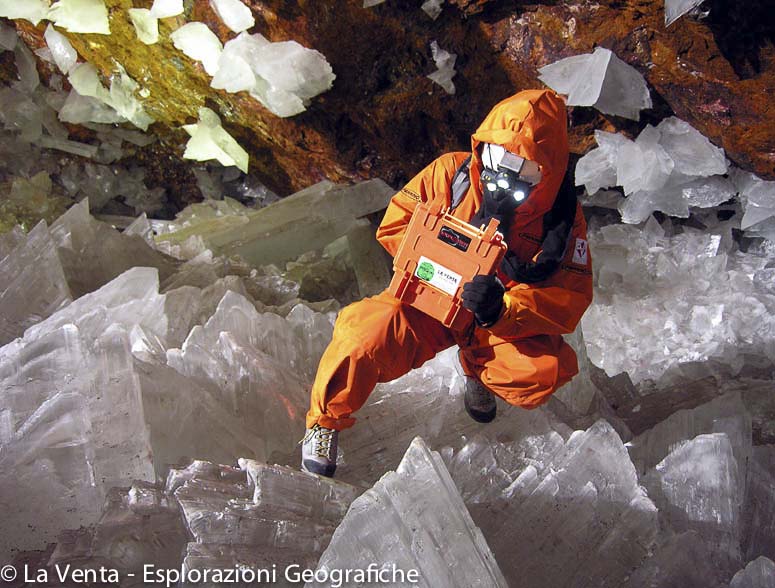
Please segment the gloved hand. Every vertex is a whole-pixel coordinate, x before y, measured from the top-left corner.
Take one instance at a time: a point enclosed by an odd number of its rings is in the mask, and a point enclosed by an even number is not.
[[[506,289],[496,275],[478,275],[464,285],[462,294],[463,306],[474,313],[477,323],[481,326],[490,326],[499,318],[503,308],[503,296]]]

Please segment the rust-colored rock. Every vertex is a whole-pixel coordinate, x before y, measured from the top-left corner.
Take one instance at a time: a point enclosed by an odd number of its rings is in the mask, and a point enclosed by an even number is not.
[[[577,154],[594,146],[594,128],[637,134],[644,124],[674,113],[724,148],[733,162],[766,178],[775,180],[775,110],[771,106],[775,91],[775,51],[770,44],[749,44],[755,66],[739,67],[740,56],[730,53],[731,36],[724,36],[725,54],[714,39],[714,22],[684,17],[665,30],[662,2],[521,4],[515,7],[512,2],[460,0],[447,4],[436,22],[427,16],[416,1],[393,0],[368,9],[353,1],[287,3],[279,0],[246,0],[257,20],[251,33],[260,32],[272,41],[293,40],[324,53],[337,77],[332,90],[313,99],[308,111],[289,119],[278,119],[245,93],[234,94],[212,89],[203,68],[172,47],[168,34],[186,20],[203,20],[225,41],[235,35],[222,26],[206,0],[193,0],[184,16],[161,21],[161,42],[148,47],[137,41],[126,12],[129,7],[150,6],[152,0],[105,0],[110,9],[111,36],[67,34],[81,56],[109,76],[119,62],[151,95],[145,101],[147,111],[159,121],[152,129],[180,154],[187,137],[178,127],[195,119],[199,106],[208,105],[221,114],[225,126],[249,152],[251,169],[273,190],[284,195],[326,177],[338,182],[379,176],[397,187],[443,151],[469,148],[469,135],[494,103],[519,89],[540,86],[536,69],[559,59],[604,45],[640,71],[650,83],[655,109],[643,113],[641,124],[602,115],[589,108],[571,108],[571,146]],[[457,55],[456,95],[449,95],[425,76],[435,70],[429,46],[433,40]],[[36,28],[20,20],[17,24],[31,46],[39,43],[45,23]]]

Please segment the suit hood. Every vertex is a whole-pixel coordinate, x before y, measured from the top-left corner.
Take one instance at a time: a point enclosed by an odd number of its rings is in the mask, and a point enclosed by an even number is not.
[[[539,163],[543,178],[533,189],[528,200],[517,209],[514,222],[520,223],[543,215],[551,209],[567,168],[569,151],[567,135],[567,112],[564,100],[551,90],[530,90],[520,92],[498,103],[486,117],[472,137],[472,151],[471,182],[480,193],[479,183],[482,166],[479,147],[483,143],[497,144],[526,159]]]

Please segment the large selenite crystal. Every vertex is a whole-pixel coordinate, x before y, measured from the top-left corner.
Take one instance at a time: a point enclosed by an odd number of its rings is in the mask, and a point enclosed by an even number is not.
[[[169,35],[176,48],[192,59],[201,62],[206,72],[212,76],[218,71],[218,60],[223,48],[221,41],[205,23],[199,22],[190,22],[179,28]]]
[[[184,125],[184,129],[191,137],[188,142],[183,157],[199,161],[218,160],[223,166],[235,166],[246,174],[248,170],[248,153],[223,129],[218,115],[207,107],[201,107],[199,111],[199,120],[196,124]]]
[[[255,265],[278,264],[295,259],[303,253],[320,249],[352,230],[361,218],[385,208],[394,193],[393,189],[381,180],[376,179],[350,186],[337,186],[327,181],[321,182],[263,208],[253,211],[243,208],[231,214],[214,214],[211,209],[201,219],[184,211],[179,220],[170,227],[173,231],[159,236],[159,241],[173,245],[182,244],[193,237],[201,238],[202,243],[216,255],[238,256]],[[202,207],[193,210],[203,211]]]
[[[107,224],[96,220],[89,214],[89,201],[85,199],[72,207],[52,225],[51,230],[70,290],[76,298],[86,293],[91,292],[106,284],[127,270],[138,265],[156,268],[160,273],[162,281],[174,272],[175,264],[173,260],[154,250],[139,236],[121,234]]]
[[[775,563],[771,560],[762,556],[752,561],[742,570],[736,573],[729,585],[729,588],[768,588],[772,586],[775,581]]]
[[[574,432],[567,441],[543,437],[535,447],[529,460],[510,461],[518,467],[512,472],[502,468],[496,482],[502,489],[495,495],[476,498],[482,492],[476,488],[489,486],[496,467],[510,462],[498,456],[507,455],[511,449],[492,442],[481,444],[496,460],[489,465],[478,456],[465,476],[457,475],[455,482],[473,490],[472,514],[488,540],[510,586],[620,586],[629,573],[646,557],[658,533],[657,510],[638,483],[637,475],[620,438],[606,421],[599,421],[587,430]]]
[[[680,410],[628,443],[629,453],[639,473],[644,474],[659,463],[674,449],[683,443],[701,434],[718,433],[726,434],[740,469],[741,492],[745,483],[746,465],[751,458],[751,417],[743,403],[739,392],[734,392],[720,397],[691,410]]]
[[[308,386],[332,329],[332,319],[318,315],[302,306],[296,307],[286,318],[270,313],[259,314],[251,303],[242,295],[230,291],[225,294],[213,316],[203,326],[195,326],[180,349],[170,349],[167,353],[168,364],[181,374],[191,379],[210,394],[254,440],[249,454],[260,459],[270,459],[275,452],[281,457],[292,452],[304,429],[304,411],[308,398]],[[318,332],[322,328],[328,331],[314,337],[306,335]]]
[[[317,476],[282,466],[271,465],[240,458],[240,467],[220,466],[202,461],[195,461],[184,469],[174,469],[168,474],[166,492],[179,503],[191,539],[182,565],[186,569],[230,568],[240,564],[260,568],[268,568],[275,564],[280,570],[293,563],[306,568],[314,567],[316,559],[325,548],[350,505],[360,492],[357,488],[338,481]]]
[[[715,563],[722,569],[732,570],[739,569],[740,553],[741,509],[743,502],[740,479],[740,470],[728,437],[724,432],[700,435],[680,445],[669,454],[647,474],[644,480],[650,496],[659,508],[661,521],[677,533],[693,530],[697,532],[714,556]]]
[[[83,534],[74,545],[66,539],[69,533],[60,537],[48,563],[49,567],[56,566],[62,568],[68,564],[75,567],[96,568],[103,566],[118,570],[122,579],[121,586],[142,586],[143,570],[145,566],[167,569],[178,567],[188,538],[177,504],[153,484],[138,482],[128,488],[113,488],[107,495],[101,516],[93,531]]]
[[[41,221],[27,236],[20,235],[16,244],[4,251],[0,247],[0,273],[5,279],[0,295],[0,346],[23,334],[26,328],[53,314],[71,302],[72,298],[59,257],[45,221]]]
[[[736,374],[743,366],[746,352],[756,349],[756,353],[775,359],[775,332],[771,318],[775,305],[775,295],[763,274],[769,258],[755,251],[744,253],[733,243],[730,223],[721,223],[715,229],[703,231],[687,227],[680,228],[667,220],[661,225],[652,217],[641,230],[631,225],[609,225],[589,231],[590,249],[595,252],[594,268],[596,283],[595,299],[581,320],[587,352],[591,361],[611,376],[625,371],[635,385],[646,379],[658,380],[669,371],[674,373],[683,366],[711,360]]]
[[[540,74],[539,79],[557,92],[568,96],[568,104],[572,106],[592,106],[603,113],[639,120],[640,110],[653,107],[647,85],[641,74],[631,66],[622,61],[611,51],[602,47],[597,47],[592,54],[578,55],[563,59],[539,69]]]
[[[40,21],[47,18],[50,4],[49,0],[0,0],[0,16],[11,19],[24,19],[30,21],[33,25],[37,25]]]
[[[249,7],[248,7],[239,0],[210,0],[210,5],[227,27],[234,32],[239,33],[250,28],[255,24],[255,20]]]
[[[53,21],[56,25],[64,28],[73,33],[87,33],[110,34],[107,9],[103,0],[59,0],[51,6],[46,18]]]
[[[392,576],[394,586],[434,586],[489,587],[508,586],[481,532],[474,524],[440,456],[429,448],[418,436],[411,444],[396,471],[387,473],[370,489],[354,501],[318,563],[318,571],[366,569],[373,563],[384,570],[398,570],[404,573],[414,570],[419,571],[417,581],[409,581],[403,576]],[[325,586],[330,584],[324,581],[311,581],[305,586]],[[347,585],[358,585],[351,581]]]
[[[0,547],[4,560],[15,549],[39,549],[64,529],[90,525],[96,522],[106,493],[111,487],[125,485],[134,480],[152,480],[154,476],[150,444],[144,421],[139,385],[132,363],[129,338],[125,330],[117,326],[108,327],[93,314],[77,325],[61,318],[63,310],[28,331],[24,337],[0,349],[0,412],[3,416],[3,451],[0,455],[0,471],[14,473],[0,477],[0,495],[4,496],[5,525],[18,531],[2,536]]]
[[[452,79],[456,73],[454,68],[457,55],[446,51],[440,48],[437,41],[434,40],[431,44],[431,49],[433,60],[438,70],[426,76],[441,86],[448,94],[455,94],[455,87]]]

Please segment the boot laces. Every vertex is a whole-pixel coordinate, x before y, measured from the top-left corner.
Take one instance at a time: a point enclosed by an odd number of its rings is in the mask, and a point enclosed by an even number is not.
[[[307,443],[311,438],[313,441],[313,453],[319,457],[330,459],[330,455],[333,435],[335,431],[316,424],[310,429],[300,443]]]

